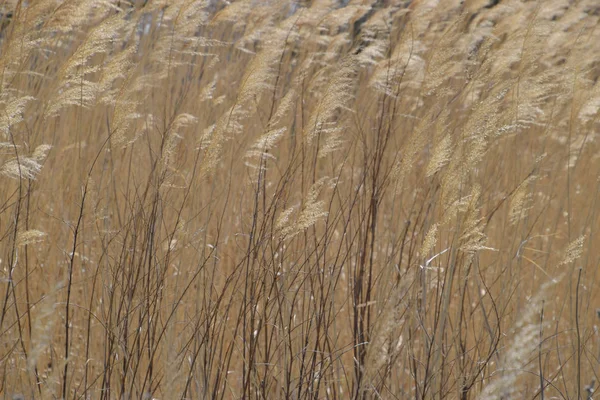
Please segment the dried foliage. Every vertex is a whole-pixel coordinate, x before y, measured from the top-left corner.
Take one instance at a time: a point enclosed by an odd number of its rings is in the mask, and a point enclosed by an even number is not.
[[[597,287],[600,163],[597,135],[600,127],[600,7],[596,1],[454,0],[37,0],[0,2],[0,237],[0,397],[18,399],[284,399],[572,399],[592,398],[598,368]]]

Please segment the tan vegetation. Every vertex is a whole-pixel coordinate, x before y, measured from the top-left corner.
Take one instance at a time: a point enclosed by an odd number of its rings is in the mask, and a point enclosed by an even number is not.
[[[326,399],[586,399],[591,398],[599,367],[598,315],[599,213],[600,6],[596,0],[311,0],[135,0],[17,0],[0,3],[0,396],[15,399],[200,399],[205,398]]]

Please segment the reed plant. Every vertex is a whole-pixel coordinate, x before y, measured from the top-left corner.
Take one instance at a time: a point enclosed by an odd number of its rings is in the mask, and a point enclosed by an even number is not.
[[[0,398],[22,399],[591,399],[598,376],[600,353],[598,326],[599,214],[600,7],[595,0],[236,0],[0,0]]]

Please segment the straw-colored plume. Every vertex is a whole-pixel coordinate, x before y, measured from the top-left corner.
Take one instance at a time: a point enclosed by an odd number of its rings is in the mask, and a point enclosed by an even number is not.
[[[234,105],[224,112],[215,125],[205,131],[200,139],[200,148],[205,152],[200,171],[200,176],[206,176],[212,173],[217,167],[221,159],[222,150],[225,143],[229,139],[242,131],[242,126],[240,122],[247,113],[238,105]]]
[[[530,187],[537,177],[531,176],[522,182],[512,196],[509,209],[509,219],[511,224],[513,225],[527,217],[527,213],[531,208],[532,196]]]
[[[449,161],[451,157],[452,153],[452,140],[451,135],[447,134],[437,143],[434,149],[430,160],[427,166],[426,172],[426,176],[430,177],[434,175],[442,169]]]
[[[41,145],[36,148],[31,156],[21,156],[13,158],[0,167],[0,173],[14,179],[36,179],[42,168],[47,153],[51,146],[47,145]]]
[[[117,65],[108,66],[107,72],[102,81],[98,82],[91,80],[92,75],[101,70],[101,66],[89,63],[94,56],[108,52],[118,37],[120,32],[128,22],[119,14],[105,20],[90,31],[85,40],[76,50],[61,68],[56,77],[58,84],[57,94],[49,105],[46,113],[46,117],[54,117],[65,107],[76,105],[83,107],[88,107],[93,104],[103,89],[107,89],[112,82],[116,79],[115,72]],[[123,67],[126,65],[123,59]]]
[[[294,28],[292,18],[282,22],[280,26],[273,28],[269,34],[273,36],[267,41],[261,51],[255,56],[247,67],[241,82],[234,105],[223,114],[208,135],[204,135],[201,139],[201,147],[206,149],[204,152],[205,156],[201,170],[201,175],[205,176],[215,169],[220,159],[223,144],[242,129],[242,120],[248,113],[247,108],[260,100],[260,96],[265,90],[272,89],[272,82],[274,78],[275,66],[285,48],[289,34]],[[274,145],[277,139],[283,132],[279,130],[270,130],[258,141],[265,145]]]
[[[215,92],[218,75],[216,72],[214,77],[212,81],[207,84],[202,90],[200,93],[200,98],[199,96],[200,101],[208,101],[213,99],[214,92]]]
[[[295,89],[290,89],[286,94],[281,100],[269,123],[269,127],[273,127],[281,123],[283,118],[292,110],[296,103],[297,99],[297,95]]]
[[[597,121],[599,116],[600,106],[600,80],[598,80],[592,89],[590,94],[584,102],[580,108],[578,116],[581,121],[585,123],[592,121]]]
[[[2,133],[5,140],[10,140],[10,128],[23,120],[23,112],[27,104],[35,99],[29,95],[17,98],[10,98],[6,100],[0,101],[0,132]]]
[[[181,131],[197,122],[197,118],[190,114],[182,113],[177,116],[168,132],[167,131],[162,157],[162,162],[165,168],[172,168],[176,158],[176,147],[183,137]]]
[[[99,102],[108,105],[114,105],[122,88],[122,84],[115,87],[115,82],[126,80],[135,64],[132,59],[136,49],[134,45],[130,45],[124,50],[115,54],[101,67],[101,75],[98,81],[98,90],[100,94]]]
[[[342,127],[338,123],[337,113],[345,108],[349,101],[353,98],[353,94],[355,82],[354,78],[357,71],[357,64],[354,57],[350,56],[343,60],[335,68],[332,76],[324,89],[316,107],[312,111],[309,118],[304,133],[305,139],[309,145],[320,135],[327,134],[330,136],[329,143],[337,145],[337,141],[341,138]],[[335,148],[331,148],[325,149],[327,154]]]
[[[17,240],[17,244],[20,246],[29,245],[43,241],[47,234],[44,232],[37,230],[29,230],[19,233]]]
[[[456,47],[457,42],[462,33],[460,30],[466,16],[462,15],[441,35],[435,46],[431,51],[432,52],[427,63],[427,68],[424,88],[427,95],[431,95],[435,94],[445,81],[454,76],[461,74],[464,68],[456,59],[466,49],[461,49]]]
[[[325,209],[325,202],[317,199],[323,187],[329,179],[325,177],[319,180],[312,185],[304,201],[303,207],[294,223],[289,223],[289,217],[293,211],[293,208],[283,211],[279,217],[276,227],[284,238],[290,238],[302,232],[313,225],[321,219],[327,217],[328,213]]]
[[[484,226],[479,204],[481,199],[481,190],[478,186],[474,186],[470,193],[461,231],[460,239],[460,250],[472,256],[476,252],[482,250],[489,250],[490,248],[485,246],[487,238],[486,234],[484,232]]]
[[[44,34],[48,35],[57,34],[65,34],[72,35],[81,31],[83,26],[87,24],[93,25],[103,18],[110,9],[105,2],[99,2],[83,0],[71,0],[62,2],[50,1],[46,2],[51,10],[45,10],[50,13],[50,18],[39,13],[40,22],[45,21]],[[44,1],[39,2],[44,4]]]
[[[587,236],[583,235],[576,239],[571,242],[567,247],[563,258],[559,265],[566,265],[571,263],[581,257],[583,253],[583,245]]]
[[[443,113],[438,118],[436,122],[435,118],[435,110],[432,108],[427,111],[426,115],[422,117],[416,126],[412,130],[405,142],[401,151],[400,156],[395,163],[392,170],[392,177],[396,184],[396,194],[400,191],[405,183],[405,180],[417,161],[418,156],[427,143],[429,137],[433,136],[430,132],[438,127],[443,127],[445,118]]]
[[[153,75],[154,80],[160,81],[170,76],[175,68],[188,65],[182,55],[195,56],[204,56],[205,54],[197,49],[201,46],[216,44],[218,41],[210,41],[201,36],[197,35],[198,27],[207,24],[209,15],[205,10],[208,1],[187,0],[178,2],[166,2],[162,8],[162,21],[159,31],[160,35],[151,54],[152,63],[156,68]]]
[[[421,57],[426,48],[419,41],[411,38],[411,40],[405,39],[395,45],[390,57],[379,62],[368,84],[376,90],[389,96],[396,96],[400,90],[408,88],[417,89],[422,85],[426,69],[425,60]]]
[[[273,149],[281,138],[287,129],[288,128],[283,127],[283,128],[274,129],[266,133],[260,137],[250,149],[246,152],[246,157],[251,158],[255,157],[259,158],[266,157],[273,158],[275,157],[268,152]]]
[[[263,47],[252,60],[247,67],[238,91],[237,102],[243,106],[251,100],[258,100],[261,93],[265,90],[272,89],[272,82],[274,78],[276,64],[279,60],[285,48],[288,38],[288,33],[294,29],[292,20],[286,20],[280,25],[269,30],[268,34],[270,38],[264,42]]]
[[[33,30],[32,32],[26,24],[16,24],[12,35],[8,40],[4,40],[1,44],[0,71],[2,71],[2,76],[0,82],[0,92],[3,98],[10,89],[10,85],[14,77],[19,73],[22,66],[26,61],[42,43],[42,40],[35,36]]]
[[[433,224],[428,231],[423,241],[420,252],[421,257],[427,257],[433,250],[437,242],[438,234],[438,224]]]

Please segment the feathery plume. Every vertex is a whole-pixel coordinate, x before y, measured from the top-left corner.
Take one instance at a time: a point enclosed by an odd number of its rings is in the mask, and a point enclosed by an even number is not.
[[[318,101],[317,106],[312,110],[305,129],[304,136],[308,144],[311,144],[318,135],[323,134],[329,134],[327,142],[321,152],[321,156],[325,156],[337,148],[341,137],[342,127],[339,123],[337,116],[338,111],[346,108],[346,106],[352,98],[355,83],[354,78],[357,71],[357,64],[354,56],[348,56],[337,65],[335,71],[323,91],[322,97]]]
[[[426,176],[430,177],[434,175],[438,172],[447,164],[451,157],[452,153],[452,141],[451,137],[448,133],[437,143],[433,151],[432,156],[427,166],[426,172]]]
[[[474,186],[470,194],[465,215],[460,237],[460,250],[472,256],[478,251],[483,250],[490,250],[491,248],[485,246],[487,238],[484,232],[483,218],[481,218],[479,205],[481,193],[481,190],[479,186]]]
[[[20,246],[29,245],[43,241],[47,234],[44,232],[37,230],[27,230],[18,234],[17,243]]]
[[[34,180],[40,172],[42,168],[44,159],[45,160],[47,151],[50,149],[50,145],[41,145],[36,148],[30,157],[25,156],[15,157],[4,164],[0,169],[0,173],[14,179],[30,179]]]
[[[328,177],[323,177],[312,185],[304,201],[303,207],[298,216],[293,224],[284,225],[286,224],[293,209],[289,209],[283,212],[278,219],[277,226],[280,230],[282,237],[289,239],[309,228],[321,219],[327,216],[328,212],[324,210],[325,202],[321,200],[317,200],[322,189],[328,180]]]
[[[54,117],[65,107],[76,105],[89,108],[101,93],[116,77],[114,73],[115,65],[106,72],[113,76],[106,75],[101,83],[90,80],[92,75],[101,69],[99,65],[89,65],[90,60],[96,55],[108,52],[127,22],[120,14],[108,18],[89,32],[85,40],[62,66],[57,75],[58,86],[57,94],[48,107],[46,117]]]
[[[282,128],[274,129],[262,135],[248,151],[247,150],[246,157],[251,158],[255,157],[259,158],[266,157],[274,158],[275,157],[268,152],[273,149],[284,133],[288,129],[284,127]]]
[[[527,216],[527,213],[531,207],[532,195],[530,192],[530,185],[535,181],[536,177],[534,176],[529,176],[525,181],[520,184],[518,188],[514,193],[511,199],[509,210],[509,219],[511,224],[513,225]]]
[[[438,229],[438,224],[433,224],[430,228],[425,237],[422,244],[420,252],[421,256],[425,257],[432,252],[435,246],[437,241]]]
[[[583,246],[586,236],[582,235],[576,239],[571,242],[567,247],[563,258],[559,265],[565,265],[570,263],[578,259],[583,253]]]
[[[9,132],[11,127],[23,121],[23,112],[27,104],[35,98],[28,96],[24,96],[17,98],[9,98],[9,99],[0,101],[0,105],[1,109],[0,114],[0,131],[4,136],[5,139],[10,139],[10,135]]]
[[[205,176],[216,168],[219,160],[224,142],[241,130],[241,119],[249,113],[245,110],[252,101],[259,101],[260,96],[265,90],[273,88],[271,82],[274,77],[274,66],[284,50],[289,33],[293,28],[294,21],[290,18],[271,30],[271,39],[267,41],[261,51],[255,56],[246,69],[237,93],[235,104],[224,113],[210,132],[210,137],[204,136],[201,141],[201,147],[205,147],[203,164],[201,168],[201,175]],[[274,140],[283,132],[271,130],[263,138],[263,144],[274,144]]]

